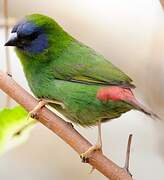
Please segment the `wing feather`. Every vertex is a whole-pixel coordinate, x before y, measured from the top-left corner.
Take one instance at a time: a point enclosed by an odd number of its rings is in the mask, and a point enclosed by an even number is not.
[[[61,56],[54,61],[53,72],[54,70],[54,77],[58,79],[68,80],[69,81],[90,84],[112,85],[127,87],[132,88],[136,87],[132,84],[132,80],[128,76],[115,66],[107,60],[101,55],[97,53],[92,49],[78,42],[73,42],[62,54]]]

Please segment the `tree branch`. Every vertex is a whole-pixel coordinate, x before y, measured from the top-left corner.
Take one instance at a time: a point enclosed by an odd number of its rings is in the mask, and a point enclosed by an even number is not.
[[[80,154],[86,151],[92,145],[83,137],[72,127],[66,122],[52,112],[46,108],[44,106],[39,112],[38,116],[38,120],[44,125],[55,133],[74,149],[78,154]],[[38,101],[34,98],[27,92],[21,87],[10,77],[1,71],[0,72],[0,89],[1,89],[7,94],[20,104],[28,111],[30,111],[37,105]],[[118,166],[113,162],[106,157],[100,152],[96,152],[92,153],[88,163],[98,170],[105,176],[109,178],[111,179],[109,180],[132,180],[131,176],[128,174],[126,170]]]

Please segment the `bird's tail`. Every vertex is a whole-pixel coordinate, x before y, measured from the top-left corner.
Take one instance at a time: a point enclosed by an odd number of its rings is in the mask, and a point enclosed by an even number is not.
[[[160,117],[151,110],[143,105],[134,97],[133,99],[126,101],[131,104],[138,110],[151,117],[151,118],[157,120],[155,119],[160,119]]]
[[[109,101],[107,100],[119,101],[121,100],[126,102],[134,107],[135,109],[140,111],[153,118],[154,119],[160,119],[160,117],[147,108],[142,105],[135,97],[133,93],[130,88],[125,88],[117,86],[112,86],[108,87],[104,87],[99,89],[97,93],[97,99],[101,100],[102,101]]]

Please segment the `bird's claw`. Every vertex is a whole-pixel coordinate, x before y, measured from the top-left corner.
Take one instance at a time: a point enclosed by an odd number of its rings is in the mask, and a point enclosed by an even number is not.
[[[30,117],[34,119],[37,119],[38,118],[38,114],[35,112],[30,112],[29,114],[29,118]]]
[[[38,119],[38,113],[41,108],[47,104],[47,102],[46,101],[41,99],[41,101],[40,99],[37,105],[33,110],[29,112],[28,117],[29,118],[30,117],[36,119]]]
[[[89,159],[89,157],[91,154],[92,153],[96,151],[98,151],[102,152],[102,148],[100,144],[95,144],[97,145],[92,146],[85,152],[81,154],[80,155],[81,160],[82,158],[82,162],[87,163],[88,163]]]
[[[85,153],[81,153],[83,154],[80,154],[80,157],[83,163],[88,163],[89,161],[89,157],[87,157]]]
[[[37,112],[34,112],[32,111],[28,113],[27,120],[29,120],[29,118],[38,119],[38,115]]]
[[[89,163],[89,157],[86,157],[85,153],[82,153],[80,156],[81,160],[82,158],[82,163]],[[91,174],[95,169],[92,165],[91,171],[90,169],[89,174]]]

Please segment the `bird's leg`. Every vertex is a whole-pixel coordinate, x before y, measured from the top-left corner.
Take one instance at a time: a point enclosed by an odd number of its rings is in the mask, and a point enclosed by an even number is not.
[[[125,163],[124,168],[129,174],[131,177],[132,175],[129,170],[129,166],[130,154],[131,144],[132,138],[132,134],[130,134],[128,140],[127,148],[126,155]]]
[[[91,147],[85,152],[80,155],[80,156],[82,160],[82,162],[87,162],[88,159],[92,152],[97,151],[98,150],[102,152],[102,145],[101,130],[101,123],[99,120],[97,127],[98,125],[98,136],[97,143]]]
[[[37,105],[33,110],[29,112],[27,120],[29,117],[36,118],[37,116],[37,114],[40,109],[49,103],[61,105],[63,109],[64,108],[65,108],[64,104],[61,102],[55,100],[41,99],[40,99],[38,104]]]
[[[38,111],[48,103],[44,100],[42,98],[41,101],[40,99],[38,103],[36,107],[35,105],[35,108],[29,112],[27,120],[28,119],[31,117],[32,118],[36,118],[37,116]]]

